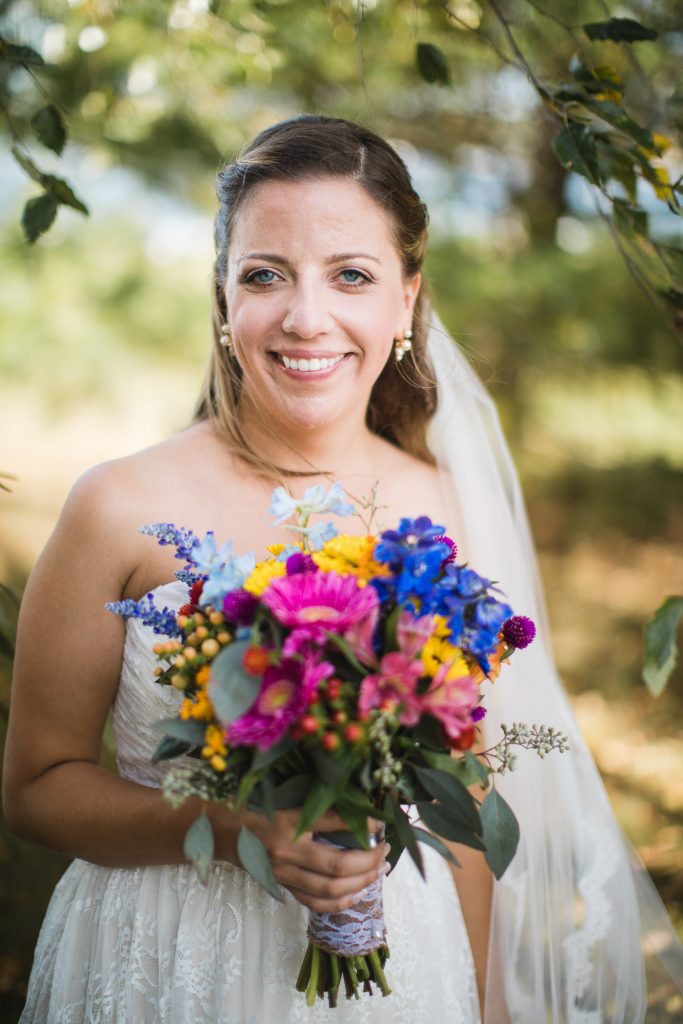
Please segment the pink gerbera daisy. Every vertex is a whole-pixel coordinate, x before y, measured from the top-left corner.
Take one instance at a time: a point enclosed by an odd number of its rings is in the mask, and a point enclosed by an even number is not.
[[[279,741],[309,705],[321,682],[335,671],[330,663],[308,660],[303,663],[285,658],[279,666],[270,666],[265,670],[260,691],[255,701],[246,713],[228,725],[227,732],[228,743],[234,746],[255,745],[262,749],[267,749]]]
[[[334,572],[318,572],[292,575],[275,579],[262,596],[262,601],[282,624],[295,629],[301,641],[305,637],[318,644],[324,644],[327,631],[342,635],[347,629],[368,617],[375,623],[379,613],[379,599],[373,587],[359,587],[356,578],[352,576],[343,576]]]

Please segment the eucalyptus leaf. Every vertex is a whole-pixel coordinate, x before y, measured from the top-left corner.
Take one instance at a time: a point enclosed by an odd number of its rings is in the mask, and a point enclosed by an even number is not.
[[[298,774],[291,777],[276,787],[273,794],[275,809],[289,809],[295,807],[302,807],[314,783],[313,776],[306,774]]]
[[[514,856],[519,842],[520,832],[516,817],[507,803],[496,789],[492,789],[482,803],[480,814],[483,826],[483,837],[486,848],[485,859],[497,879],[501,878]]]
[[[589,39],[618,42],[653,41],[658,38],[658,32],[644,26],[635,20],[630,18],[611,17],[607,21],[588,23],[582,26],[583,30]]]
[[[332,786],[338,786],[346,781],[351,771],[353,754],[349,754],[335,757],[331,756],[317,746],[312,751],[312,757],[317,775],[321,781]]]
[[[183,720],[176,718],[168,718],[157,721],[154,726],[157,730],[163,731],[165,735],[182,741],[192,746],[200,746],[204,744],[205,733],[206,729],[206,723],[191,719]]]
[[[416,806],[421,819],[427,827],[443,839],[461,843],[475,849],[485,850],[484,841],[473,831],[452,818],[443,808],[436,804],[427,802],[418,802]]]
[[[276,744],[264,750],[257,750],[254,755],[252,763],[252,770],[256,771],[268,767],[280,758],[285,756],[294,746],[294,742],[290,736],[286,736],[283,740]]]
[[[203,811],[187,831],[184,842],[184,854],[194,865],[202,882],[206,883],[210,866],[213,859],[214,849],[214,838],[211,824],[206,814]]]
[[[393,821],[397,836],[401,844],[409,853],[424,880],[426,878],[422,856],[418,843],[417,837],[408,817],[398,803],[393,798],[389,798],[393,808]]]
[[[446,85],[450,84],[451,77],[449,64],[442,50],[433,44],[427,43],[418,43],[416,49],[416,65],[420,74],[424,80],[431,84],[436,83]]]
[[[647,624],[644,631],[644,661],[642,673],[643,680],[651,694],[657,697],[663,692],[676,664],[678,651],[676,635],[683,613],[683,596],[670,596],[661,605]]]
[[[238,835],[237,850],[240,861],[245,870],[259,884],[280,903],[284,903],[284,897],[275,878],[266,848],[259,838],[245,826],[242,826]]]
[[[193,745],[172,736],[164,736],[158,745],[153,754],[151,759],[152,763],[156,763],[186,754],[193,749]]]
[[[47,147],[56,153],[61,155],[66,139],[66,131],[62,117],[58,108],[53,104],[48,104],[37,112],[31,119],[31,126],[38,139]]]
[[[448,814],[457,814],[460,823],[474,832],[480,832],[481,825],[475,800],[459,779],[447,773],[434,769],[416,767],[415,771],[420,781],[434,799],[439,801],[444,811]]]
[[[451,851],[439,837],[428,831],[420,828],[416,826],[412,826],[413,830],[417,837],[418,841],[430,846],[436,850],[442,857],[455,866],[460,867],[460,863]]]
[[[76,195],[66,181],[53,175],[47,174],[43,174],[41,179],[44,187],[53,194],[60,204],[71,207],[86,215],[90,214],[88,209]]]
[[[233,642],[222,650],[213,661],[211,675],[208,686],[208,692],[219,720],[226,725],[236,720],[252,706],[257,697],[261,687],[261,678],[249,673],[244,669],[242,661],[244,653],[251,645],[250,639]]]
[[[52,193],[46,192],[27,201],[24,208],[21,221],[27,241],[31,243],[36,241],[39,236],[49,229],[55,218],[59,204]]]

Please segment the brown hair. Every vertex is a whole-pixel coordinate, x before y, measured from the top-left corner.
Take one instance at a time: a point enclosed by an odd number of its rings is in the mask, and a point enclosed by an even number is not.
[[[405,279],[421,271],[427,243],[428,210],[413,188],[404,161],[388,143],[367,128],[348,120],[321,115],[303,114],[271,125],[240,150],[235,161],[222,169],[217,176],[218,211],[215,222],[216,257],[213,280],[213,344],[209,366],[194,414],[194,422],[210,420],[228,443],[230,449],[260,475],[279,480],[284,476],[308,474],[284,470],[259,457],[249,446],[241,431],[238,412],[243,374],[237,362],[220,342],[220,325],[227,322],[225,295],[230,241],[241,206],[255,185],[267,180],[295,181],[333,176],[354,179],[390,216],[396,248],[399,253]],[[436,407],[435,376],[426,352],[427,316],[430,301],[427,286],[423,279],[414,305],[412,350],[401,364],[390,357],[372,389],[365,420],[371,431],[424,461],[435,464],[426,442],[426,426]]]

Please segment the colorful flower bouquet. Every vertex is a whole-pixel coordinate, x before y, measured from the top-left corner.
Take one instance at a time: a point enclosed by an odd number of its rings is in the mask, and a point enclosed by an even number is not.
[[[176,687],[183,695],[177,717],[160,722],[164,735],[154,756],[155,762],[190,754],[170,768],[164,783],[165,796],[177,805],[191,794],[272,815],[278,809],[301,807],[297,835],[309,829],[331,807],[345,821],[349,831],[319,834],[315,838],[347,848],[369,848],[377,839],[368,833],[368,818],[383,822],[392,866],[406,849],[424,876],[420,845],[427,844],[457,865],[447,842],[461,843],[482,851],[496,877],[500,877],[514,855],[520,833],[513,813],[492,784],[494,773],[513,767],[513,744],[544,752],[567,749],[566,738],[549,727],[506,726],[496,747],[473,754],[478,723],[485,715],[481,685],[496,678],[506,657],[533,640],[535,625],[526,617],[514,615],[493,584],[456,560],[456,546],[430,518],[402,519],[397,529],[371,534],[374,499],[364,535],[339,535],[329,521],[308,526],[312,514],[362,515],[335,486],[310,488],[299,502],[278,487],[270,504],[278,525],[293,517],[298,544],[272,546],[265,561],[234,553],[230,543],[219,549],[211,532],[201,542],[191,531],[162,523],[141,528],[163,545],[172,544],[185,565],[176,575],[188,585],[187,602],[177,611],[155,608],[152,593],[142,600],[114,602],[107,606],[125,617],[138,617],[164,638],[155,644],[157,682]],[[342,983],[348,998],[377,985],[385,996],[390,990],[383,970],[388,954],[380,880],[367,888],[349,913],[310,913],[309,944],[297,983],[311,1006],[318,994],[334,1006]],[[263,843],[244,826],[237,841],[242,866],[277,899],[283,899]],[[186,834],[185,851],[204,878],[214,854],[210,819],[203,813]],[[475,784],[489,790],[481,803],[467,788]]]

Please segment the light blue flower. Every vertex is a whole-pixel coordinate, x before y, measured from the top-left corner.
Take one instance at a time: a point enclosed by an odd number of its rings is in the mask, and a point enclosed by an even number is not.
[[[228,541],[218,550],[213,531],[208,531],[203,539],[193,551],[193,561],[197,568],[202,572],[210,575],[226,563],[232,557],[232,542]]]
[[[293,498],[283,487],[276,488],[272,495],[269,510],[276,518],[273,526],[279,525],[292,516],[296,515],[299,520],[299,525],[304,525],[312,514],[330,513],[341,515],[353,515],[356,511],[355,506],[346,500],[341,483],[335,482],[327,493],[323,484],[316,485],[307,489],[302,499]]]
[[[201,605],[210,605],[220,608],[226,594],[234,590],[241,588],[245,580],[252,572],[256,564],[256,560],[253,552],[243,555],[229,554],[222,564],[217,564],[211,568],[203,588],[200,600]]]
[[[317,523],[307,531],[308,543],[311,550],[317,550],[321,548],[325,542],[337,536],[339,531],[336,528],[330,521]]]

